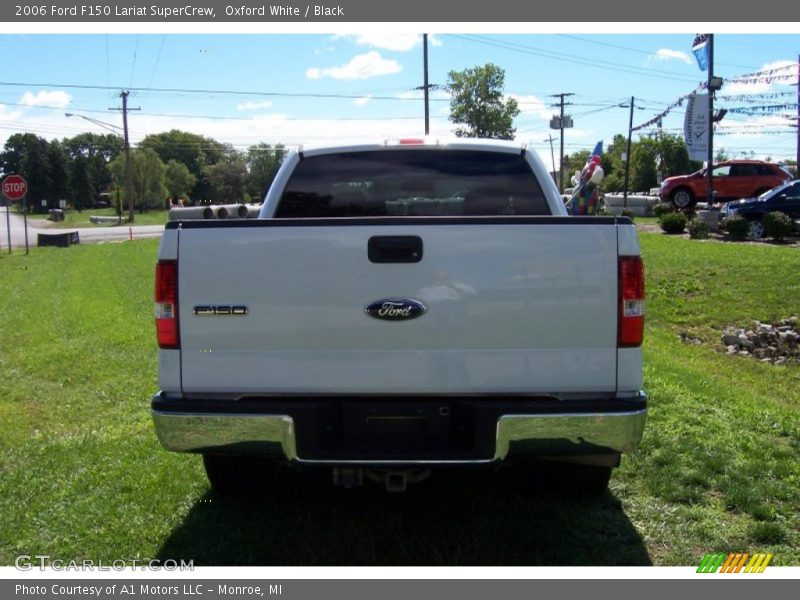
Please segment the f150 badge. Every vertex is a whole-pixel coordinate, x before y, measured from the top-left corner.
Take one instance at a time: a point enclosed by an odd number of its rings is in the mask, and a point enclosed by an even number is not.
[[[248,307],[243,305],[198,305],[193,307],[193,311],[196,316],[246,316],[248,313]]]
[[[407,320],[417,318],[426,312],[426,307],[421,302],[411,299],[383,299],[374,302],[366,306],[364,310],[370,316],[377,319],[392,321]]]

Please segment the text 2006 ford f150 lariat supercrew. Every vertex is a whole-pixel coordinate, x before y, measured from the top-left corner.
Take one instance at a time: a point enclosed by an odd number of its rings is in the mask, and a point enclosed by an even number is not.
[[[532,151],[508,142],[402,140],[397,143],[305,149],[287,156],[268,192],[258,220],[169,222],[161,242],[156,273],[156,324],[159,346],[159,391],[151,401],[158,438],[167,450],[201,453],[213,488],[222,492],[259,483],[253,457],[271,456],[298,464],[331,466],[338,483],[356,484],[364,474],[383,479],[389,489],[398,489],[436,465],[491,465],[534,458],[557,462],[589,491],[603,491],[621,453],[633,451],[641,439],[646,415],[641,348],[644,320],[644,276],[635,229],[628,218],[568,216],[550,176]]]

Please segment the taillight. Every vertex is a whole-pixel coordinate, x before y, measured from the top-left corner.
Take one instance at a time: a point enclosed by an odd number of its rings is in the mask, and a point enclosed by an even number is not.
[[[167,349],[176,349],[180,347],[178,320],[178,268],[177,261],[171,260],[161,260],[156,264],[155,287],[155,317],[157,336],[159,347]]]
[[[619,288],[619,310],[618,347],[637,347],[642,344],[644,331],[645,297],[644,266],[640,256],[624,256],[619,258],[618,268]]]

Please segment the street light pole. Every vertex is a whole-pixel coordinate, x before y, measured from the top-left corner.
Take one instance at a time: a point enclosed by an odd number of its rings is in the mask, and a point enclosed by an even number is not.
[[[119,135],[122,130],[122,128],[112,124],[96,119],[77,113],[70,113],[68,112],[64,114],[67,117],[78,117],[88,121],[97,125],[117,135]]]

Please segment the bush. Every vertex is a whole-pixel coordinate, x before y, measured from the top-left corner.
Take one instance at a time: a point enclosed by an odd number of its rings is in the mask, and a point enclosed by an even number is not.
[[[665,213],[659,220],[661,228],[666,234],[679,234],[683,233],[687,223],[686,217],[681,213],[675,212],[677,213]]]
[[[672,208],[670,204],[663,203],[659,203],[652,208],[652,212],[653,216],[660,218],[665,214],[672,212]]]
[[[722,225],[733,240],[742,240],[747,239],[749,223],[747,219],[739,215],[734,215],[729,217],[723,221]]]
[[[688,229],[691,239],[707,239],[709,236],[709,227],[707,223],[701,219],[695,218],[688,222]]]
[[[765,236],[773,238],[776,240],[782,240],[791,233],[793,225],[792,219],[784,213],[780,212],[773,212],[766,215],[764,219],[764,224]]]
[[[628,217],[632,219],[633,220],[635,216],[635,215],[634,211],[628,208],[621,209],[620,216],[624,217]]]

